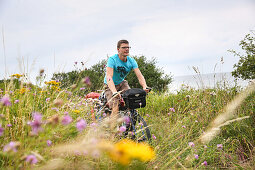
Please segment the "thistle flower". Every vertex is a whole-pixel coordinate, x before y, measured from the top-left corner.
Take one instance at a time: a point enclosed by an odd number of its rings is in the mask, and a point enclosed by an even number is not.
[[[168,109],[172,112],[175,112],[175,109],[173,108]]]
[[[130,122],[130,118],[128,116],[124,116],[123,118],[126,124],[129,124]]]
[[[81,88],[79,89],[81,90],[85,90],[85,88],[83,87]]]
[[[82,79],[82,82],[87,85],[90,86],[91,84],[90,78],[88,77],[86,77]]]
[[[32,133],[34,134],[38,134],[39,131],[42,131],[42,126],[41,128],[42,122],[42,115],[40,113],[36,112],[33,113],[33,119],[35,119],[31,122],[29,122],[29,124],[32,128]]]
[[[67,115],[64,116],[62,120],[62,124],[65,125],[67,125],[71,123],[72,121],[72,117],[67,114]]]
[[[155,141],[156,140],[156,136],[153,134],[152,133],[152,137]]]
[[[80,130],[80,132],[83,131],[87,126],[87,124],[85,120],[84,119],[80,119],[76,124],[76,126],[79,132]]]
[[[195,159],[198,159],[200,157],[196,154],[194,154]]]
[[[17,152],[17,149],[19,145],[20,147],[20,142],[15,142],[11,141],[10,143],[4,146],[3,151],[6,152],[11,152],[9,151]]]
[[[4,128],[1,127],[3,125],[0,124],[0,136],[2,136],[4,131]]]
[[[31,154],[31,155],[26,156],[26,162],[30,163],[31,164],[36,164],[38,161],[35,155]]]
[[[7,124],[7,127],[12,127],[12,124]]]
[[[46,102],[48,102],[50,99],[51,98],[46,98]]]
[[[50,146],[52,145],[52,141],[51,140],[47,140],[47,145]]]
[[[188,144],[190,147],[194,147],[196,145],[192,142],[190,142]]]
[[[207,166],[208,165],[207,161],[204,161],[202,164],[202,165]]]
[[[11,106],[11,104],[10,99],[8,95],[6,95],[2,97],[0,101],[1,101],[1,103],[5,106]]]
[[[223,149],[223,145],[221,144],[217,144],[217,148],[218,150],[222,150]]]
[[[125,126],[121,126],[119,129],[119,133],[120,131],[121,133],[126,131],[126,127]]]
[[[18,101],[20,100],[15,100],[14,102],[15,104],[20,102]]]

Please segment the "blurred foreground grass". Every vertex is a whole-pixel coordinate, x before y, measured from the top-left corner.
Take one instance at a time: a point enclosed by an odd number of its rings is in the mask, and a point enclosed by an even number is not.
[[[163,94],[152,92],[147,96],[147,106],[137,110],[145,118],[150,127],[153,138],[149,144],[135,144],[130,141],[123,145],[119,135],[118,129],[111,131],[109,127],[110,121],[101,123],[93,120],[94,108],[96,100],[87,99],[83,96],[78,96],[78,92],[86,88],[86,83],[83,88],[71,87],[67,89],[61,89],[61,83],[53,81],[47,82],[43,88],[19,81],[20,77],[18,76],[11,81],[6,83],[0,94],[1,103],[0,108],[0,169],[10,168],[66,169],[76,169],[80,168],[89,169],[158,169],[181,168],[237,168],[252,169],[255,164],[254,154],[255,138],[254,91],[249,93],[245,99],[238,103],[233,102],[231,116],[225,119],[220,117],[223,123],[229,120],[235,121],[216,127],[213,123],[216,117],[228,110],[227,104],[232,102],[235,97],[245,92],[237,87],[231,88],[221,88],[198,90],[187,88],[183,88],[175,94]],[[222,129],[207,142],[201,142],[200,137],[206,134],[210,128]],[[125,147],[136,148],[136,150],[131,152]]]

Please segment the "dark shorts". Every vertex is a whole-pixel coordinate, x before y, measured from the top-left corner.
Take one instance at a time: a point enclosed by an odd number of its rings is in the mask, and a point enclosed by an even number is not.
[[[112,97],[113,93],[112,92],[109,88],[108,85],[105,84],[104,87],[105,95],[109,104],[110,109],[119,104],[119,98],[118,96],[113,98]],[[115,85],[117,91],[123,91],[120,93],[124,93],[126,90],[130,89],[130,88],[127,81],[125,80],[120,83],[121,84]]]

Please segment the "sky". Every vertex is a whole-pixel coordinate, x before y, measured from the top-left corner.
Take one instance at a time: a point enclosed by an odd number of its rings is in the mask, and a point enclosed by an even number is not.
[[[227,51],[232,49],[242,52],[239,44],[242,39],[255,28],[255,0],[140,0],[71,0],[0,0],[0,22],[1,26],[0,51],[0,79],[7,78],[12,74],[21,73],[28,73],[30,81],[34,81],[40,69],[44,69],[48,79],[52,78],[52,73],[67,72],[81,67],[80,62],[84,62],[86,67],[90,66],[117,53],[117,41],[121,39],[127,39],[131,45],[130,55],[144,56],[149,60],[156,58],[158,67],[162,69],[165,73],[174,76],[190,75],[195,73],[192,67],[197,67],[202,74],[233,71],[233,66],[240,59]],[[79,62],[77,67],[73,67],[75,61]]]

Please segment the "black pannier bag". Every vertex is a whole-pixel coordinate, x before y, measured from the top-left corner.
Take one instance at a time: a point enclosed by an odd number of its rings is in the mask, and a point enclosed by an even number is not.
[[[129,109],[133,109],[145,107],[146,105],[146,93],[143,89],[137,88],[131,88],[133,89],[129,89],[124,92],[123,97],[124,100],[126,105]]]

